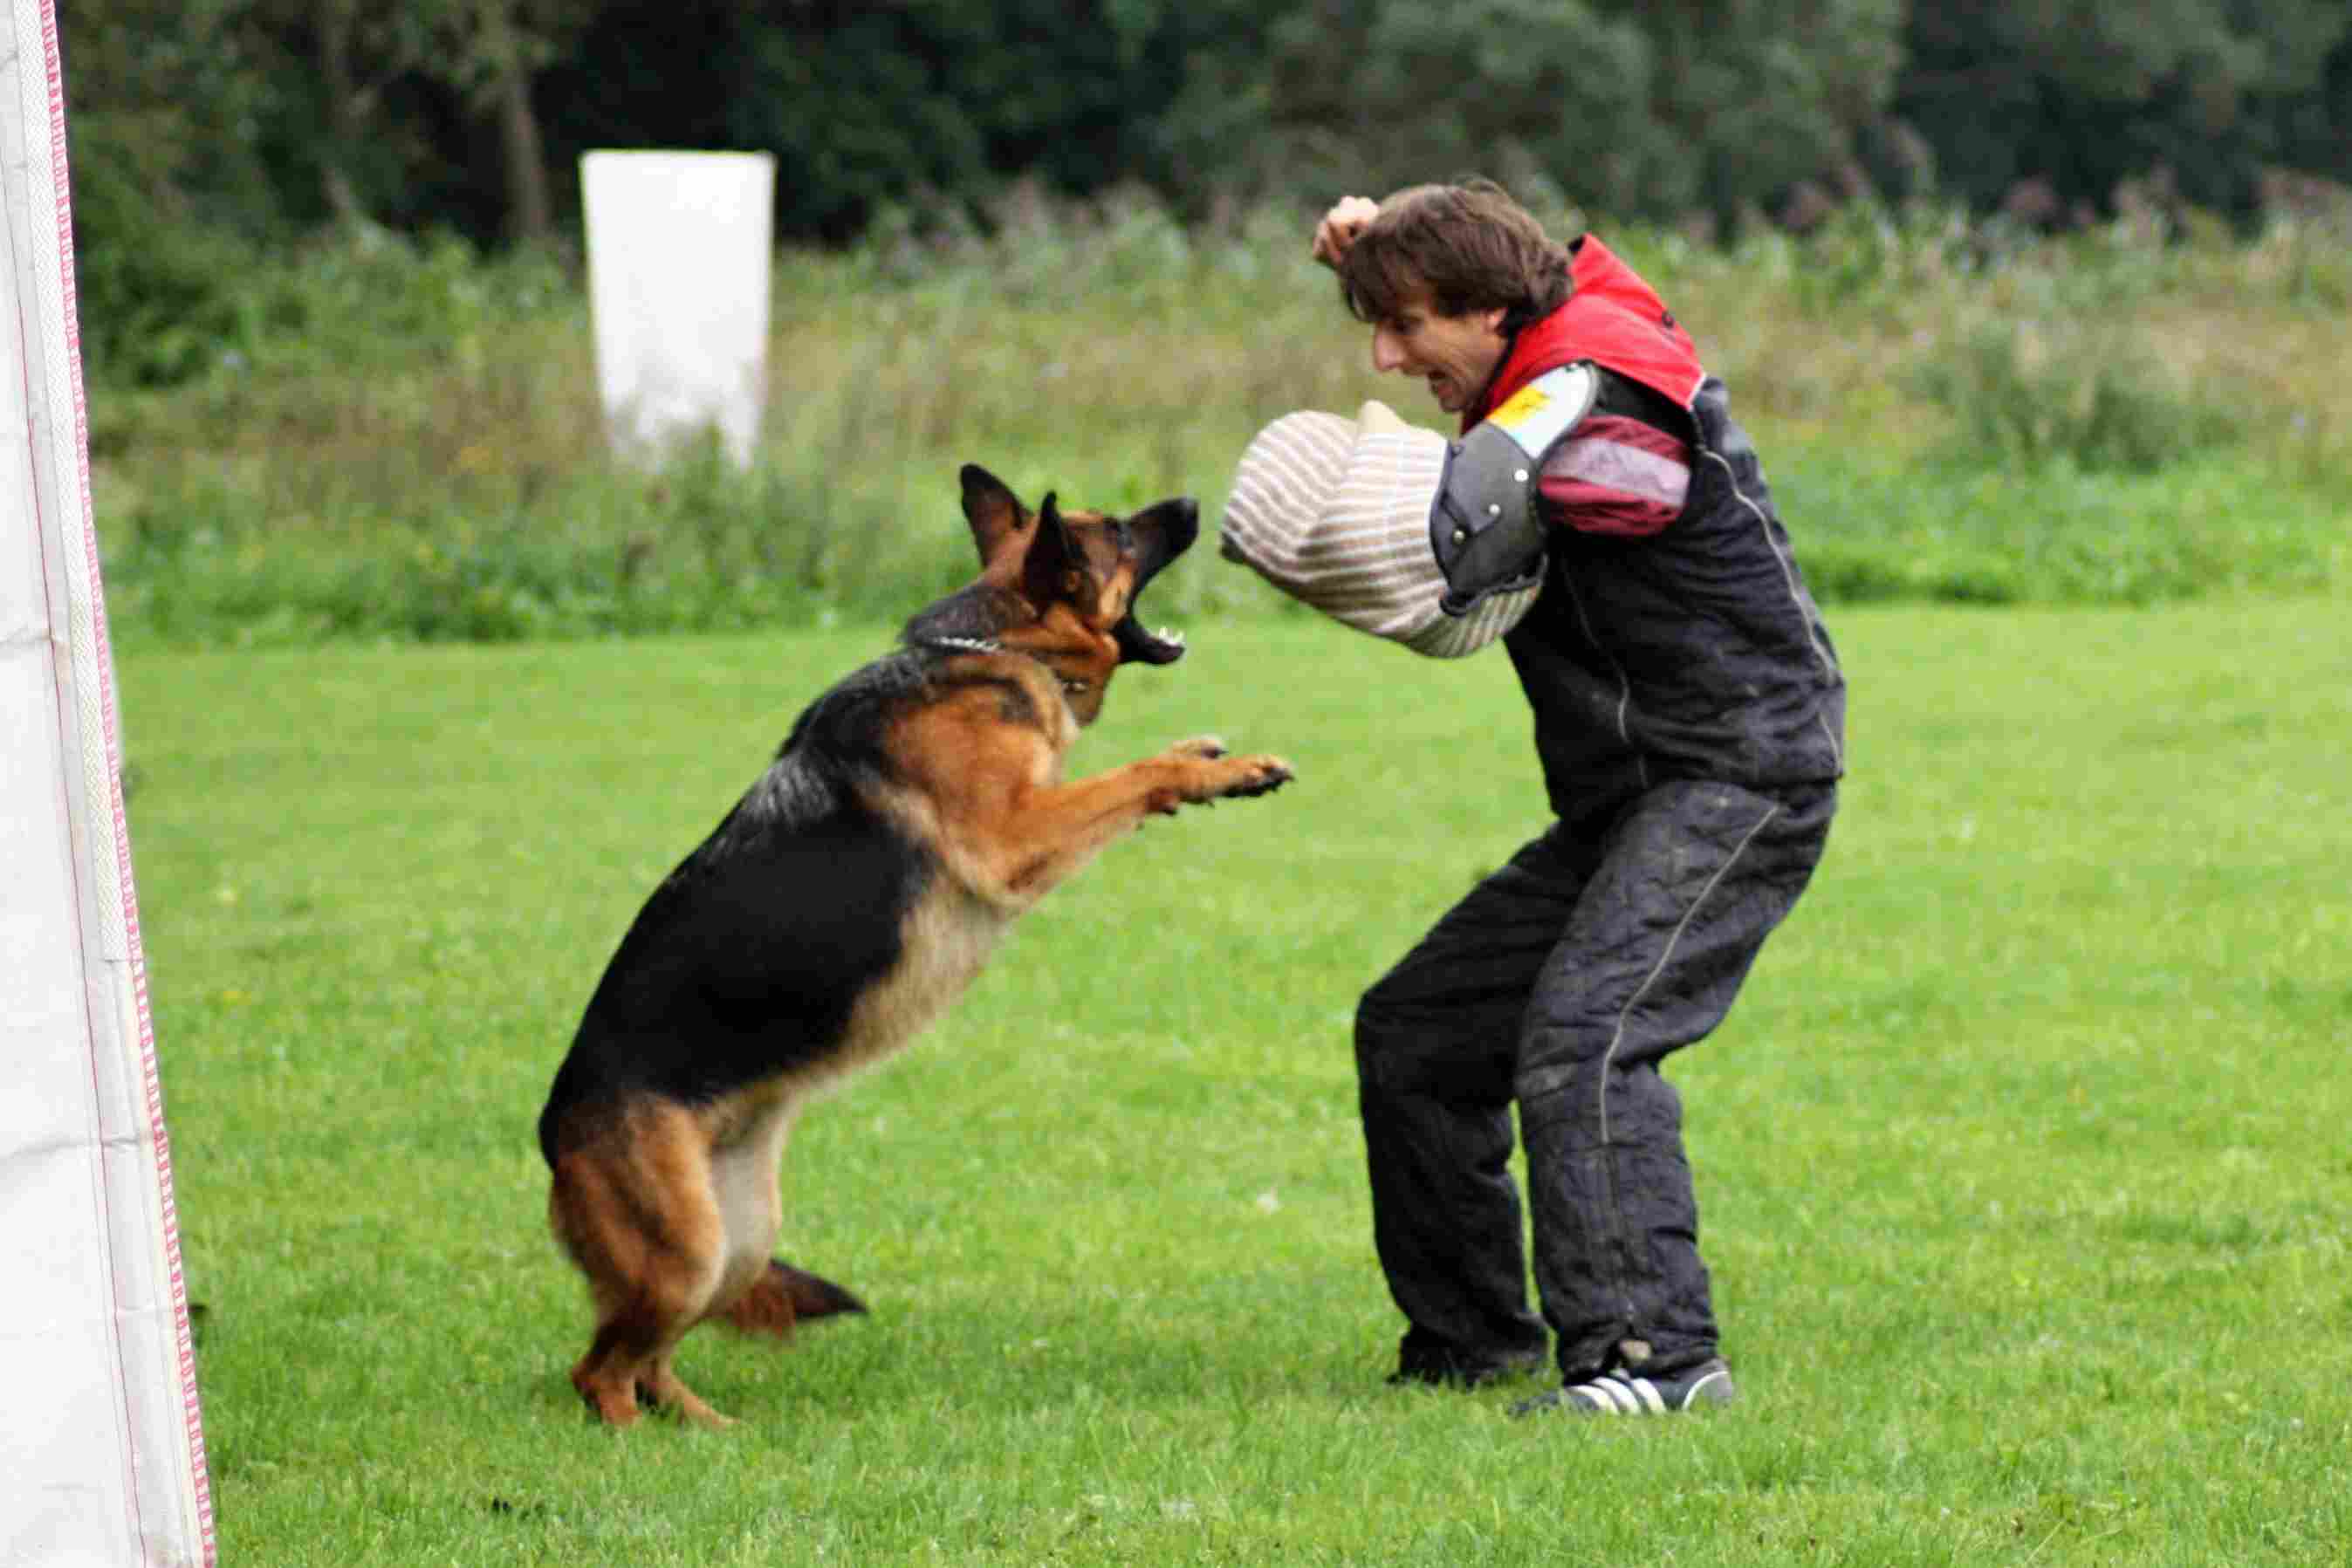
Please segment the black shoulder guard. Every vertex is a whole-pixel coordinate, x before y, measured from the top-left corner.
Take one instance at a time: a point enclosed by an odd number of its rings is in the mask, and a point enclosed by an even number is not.
[[[1440,608],[1457,618],[1489,595],[1532,586],[1542,580],[1546,557],[1546,531],[1537,511],[1538,484],[1545,463],[1590,413],[1600,393],[1601,375],[1590,361],[1579,361],[1537,376],[1451,447],[1430,520],[1431,543],[1448,586]]]

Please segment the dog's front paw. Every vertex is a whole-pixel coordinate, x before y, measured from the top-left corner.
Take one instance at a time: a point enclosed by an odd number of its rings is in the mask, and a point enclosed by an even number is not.
[[[1293,779],[1295,776],[1289,765],[1281,758],[1270,756],[1255,756],[1234,760],[1227,765],[1231,770],[1230,780],[1217,792],[1221,798],[1246,798],[1270,793]]]
[[[1227,748],[1222,738],[1212,735],[1192,737],[1174,743],[1168,747],[1168,754],[1178,758],[1203,760],[1218,760],[1227,756]]]

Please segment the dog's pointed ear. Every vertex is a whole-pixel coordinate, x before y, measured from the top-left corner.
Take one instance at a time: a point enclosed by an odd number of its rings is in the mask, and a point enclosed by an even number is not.
[[[1041,607],[1056,599],[1066,597],[1062,579],[1080,563],[1079,554],[1058,508],[1056,492],[1048,492],[1041,504],[1034,530],[1024,563],[1024,587],[1032,603]]]
[[[965,464],[960,471],[962,508],[983,566],[997,558],[1008,541],[1018,536],[1030,519],[1011,490],[986,469],[975,464]]]

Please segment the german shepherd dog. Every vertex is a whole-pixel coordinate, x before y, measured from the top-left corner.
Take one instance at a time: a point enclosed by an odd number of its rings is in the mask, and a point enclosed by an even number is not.
[[[799,1108],[824,1082],[905,1046],[961,994],[1013,920],[1117,837],[1181,805],[1270,792],[1292,777],[1275,756],[1229,757],[1215,738],[1196,738],[1094,778],[1061,782],[1063,754],[1100,711],[1110,677],[1123,663],[1172,664],[1184,651],[1181,637],[1146,632],[1132,614],[1136,594],[1197,536],[1195,502],[1166,500],[1126,518],[1059,508],[1049,493],[1034,515],[984,468],[961,471],[963,509],[982,562],[978,580],[916,614],[893,652],[845,677],[802,712],[774,761],[707,839],[655,890],[613,954],[553,1082],[538,1130],[553,1180],[549,1211],[555,1237],[589,1281],[597,1326],[571,1381],[597,1417],[618,1427],[635,1421],[642,1401],[708,1426],[729,1424],[680,1382],[671,1364],[681,1337],[701,1322],[783,1338],[798,1321],[865,1309],[841,1287],[771,1257],[780,1228],[779,1161]]]

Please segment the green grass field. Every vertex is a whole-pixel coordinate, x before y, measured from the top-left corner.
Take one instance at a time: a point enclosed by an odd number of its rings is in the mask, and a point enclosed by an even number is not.
[[[2128,610],[1833,609],[1853,691],[1851,780],[1826,866],[1718,1035],[1678,1059],[1717,1293],[1746,1401],[1710,1418],[1644,1424],[1514,1423],[1507,1392],[1450,1396],[1384,1387],[1398,1324],[1372,1259],[1348,1032],[1355,995],[1449,902],[1544,821],[1524,713],[1501,655],[1442,666],[1296,618],[1199,623],[1185,665],[1128,674],[1073,762],[1096,769],[1202,729],[1290,757],[1300,779],[1282,794],[1154,824],[1045,904],[930,1037],[809,1113],[785,1164],[786,1254],[860,1290],[873,1315],[810,1331],[789,1353],[704,1333],[680,1370],[740,1427],[719,1435],[654,1421],[619,1437],[587,1424],[563,1375],[587,1333],[585,1298],[547,1235],[533,1118],[581,1005],[640,899],[761,767],[803,698],[887,640],[881,631],[520,646],[127,655],[122,669],[133,838],[225,1564],[2319,1563],[2352,1561],[2352,1067],[2351,643],[2336,597]]]

